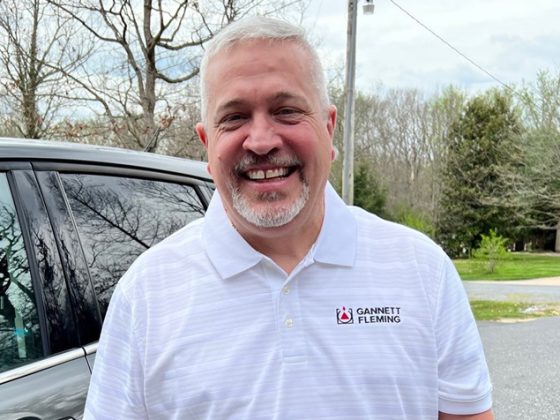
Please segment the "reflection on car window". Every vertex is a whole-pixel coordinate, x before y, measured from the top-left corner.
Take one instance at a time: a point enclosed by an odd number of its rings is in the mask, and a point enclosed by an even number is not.
[[[29,265],[19,224],[16,215],[15,208],[5,174],[0,172],[0,372],[43,357],[39,322],[35,298],[29,270]]]
[[[102,314],[104,316],[115,284],[138,255],[188,223],[204,214],[204,208],[193,186],[149,180],[85,174],[60,174],[78,228]]]

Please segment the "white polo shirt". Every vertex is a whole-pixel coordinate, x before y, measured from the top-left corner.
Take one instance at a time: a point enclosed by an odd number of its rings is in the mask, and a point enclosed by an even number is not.
[[[253,250],[230,225],[217,192],[204,218],[187,226],[140,256],[116,287],[102,333],[86,407],[85,419],[145,419],[436,419],[438,410],[454,414],[473,414],[491,408],[491,387],[481,343],[462,284],[452,264],[443,251],[422,234],[381,219],[358,208],[346,207],[329,184],[326,190],[326,210],[322,230],[314,247],[289,276],[267,257]]]

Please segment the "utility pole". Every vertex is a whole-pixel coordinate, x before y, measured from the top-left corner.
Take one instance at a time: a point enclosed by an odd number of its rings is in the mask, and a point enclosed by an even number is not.
[[[345,94],[346,100],[345,108],[344,131],[343,169],[342,180],[342,198],[348,205],[352,205],[354,200],[354,101],[355,59],[357,23],[357,6],[358,0],[348,0],[347,44]],[[364,7],[364,14],[373,14],[374,9],[373,0],[366,0]]]

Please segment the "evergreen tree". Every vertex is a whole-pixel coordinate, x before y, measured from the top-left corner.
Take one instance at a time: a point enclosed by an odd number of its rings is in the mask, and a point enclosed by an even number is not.
[[[442,176],[442,189],[441,214],[438,221],[437,238],[450,255],[459,255],[465,250],[469,251],[475,248],[480,240],[482,234],[486,234],[495,228],[502,235],[512,239],[515,234],[517,213],[514,207],[508,205],[507,200],[509,184],[503,176],[504,168],[515,166],[521,127],[510,98],[502,92],[495,90],[473,98],[467,103],[463,114],[451,127],[447,141],[447,156]]]
[[[354,205],[362,208],[381,217],[387,217],[385,209],[387,194],[386,190],[382,186],[376,178],[374,169],[367,162],[361,161],[357,161],[354,172]]]

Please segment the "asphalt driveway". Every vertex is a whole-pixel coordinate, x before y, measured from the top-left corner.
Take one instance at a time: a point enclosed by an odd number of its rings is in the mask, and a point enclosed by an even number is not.
[[[560,420],[560,317],[538,318],[530,322],[508,323],[482,321],[478,323],[494,387],[494,411],[496,420]]]
[[[494,386],[494,411],[496,420],[560,420],[560,317],[549,317],[520,322],[507,322],[479,321],[478,324]],[[560,303],[560,278],[547,278],[543,279],[516,281],[467,281],[464,285],[470,300],[493,300],[538,303]]]

